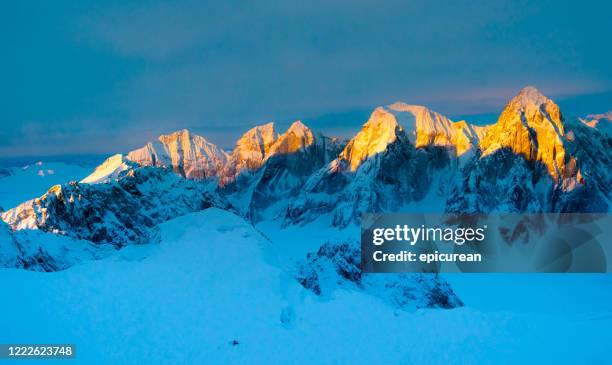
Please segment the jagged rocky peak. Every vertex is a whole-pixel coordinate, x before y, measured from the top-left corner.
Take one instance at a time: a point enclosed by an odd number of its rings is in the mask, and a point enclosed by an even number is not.
[[[311,131],[301,120],[296,120],[298,121],[293,122],[286,132],[285,134],[293,134],[297,137],[302,138],[308,138],[308,136],[312,136],[312,132]]]
[[[94,170],[94,172],[82,180],[81,183],[90,183],[88,184],[105,183],[117,179],[120,173],[136,166],[137,164],[127,159],[127,156],[119,153],[108,158]]]
[[[412,142],[418,148],[430,146],[437,146],[453,148],[458,156],[463,154],[474,147],[482,134],[482,128],[471,125],[464,121],[455,122],[440,113],[431,110],[426,107],[418,105],[412,105],[401,102],[397,102],[386,107],[386,109],[395,115],[400,125],[405,128]]]
[[[399,120],[411,118],[414,123],[416,119],[408,108],[418,115],[426,108],[401,105],[401,109],[407,112],[398,112],[397,103],[392,112],[388,107],[377,107],[355,137],[350,140],[338,157],[311,176],[300,190],[299,195],[288,208],[284,217],[283,225],[302,224],[316,220],[321,216],[329,214],[332,226],[342,227],[359,222],[361,215],[367,212],[395,211],[406,205],[423,200],[431,190],[434,195],[447,189],[437,181],[444,179],[452,180],[452,172],[449,168],[456,160],[444,148],[416,148],[409,136],[409,131]],[[403,113],[411,115],[397,115]]]
[[[54,199],[63,198],[61,185],[53,185],[43,196],[22,203],[16,207],[2,213],[0,217],[3,221],[10,225],[12,229],[16,230],[31,229],[38,229],[37,220],[45,221],[48,218],[48,213],[46,209],[39,209],[40,202],[49,199]]]
[[[295,121],[285,133],[279,135],[276,131],[272,122],[252,128],[243,135],[237,142],[235,147],[230,156],[229,162],[224,170],[222,174],[221,185],[225,185],[235,180],[239,175],[245,171],[254,171],[260,169],[270,157],[280,154],[292,154],[300,151],[304,151],[309,147],[315,143],[315,137],[310,129],[300,121]]]
[[[169,170],[150,167],[134,168],[123,174],[112,184],[83,184],[75,182],[53,186],[42,196],[23,203],[0,216],[13,230],[38,230],[61,234],[98,243],[112,244],[119,247],[145,239],[156,224],[189,213],[203,210],[212,206],[228,208],[224,201],[210,189],[206,189],[197,181],[181,178]]]
[[[209,142],[201,136],[190,133],[187,129],[185,129],[166,135],[160,136],[157,141],[147,143],[144,147],[130,152],[127,157],[130,160],[144,166],[156,166],[171,167],[175,172],[184,177],[191,179],[203,179],[217,176],[219,172],[226,164],[228,157],[227,153],[217,146]]]
[[[380,106],[371,115],[369,119],[355,137],[351,139],[347,145],[340,154],[339,159],[347,161],[349,163],[351,171],[355,171],[361,164],[365,160],[370,157],[386,150],[388,145],[396,141],[398,133],[403,132],[394,115],[390,113]]]
[[[258,169],[262,166],[269,151],[273,143],[278,139],[278,135],[274,127],[274,122],[264,124],[254,127],[249,130],[238,139],[234,148],[229,156],[228,161],[221,173],[219,182],[222,187],[235,181],[238,176],[245,171],[249,171]]]
[[[236,146],[232,152],[230,162],[238,173],[244,169],[256,169],[260,167],[265,159],[272,145],[279,137],[274,127],[274,123],[271,122],[266,124],[254,127],[248,131],[236,142]]]
[[[401,102],[397,102],[385,107],[378,107],[372,114],[370,118],[356,137],[351,140],[339,157],[350,162],[351,170],[355,171],[363,160],[385,150],[389,144],[396,140],[397,132],[405,133],[410,141],[417,148],[432,146],[445,147],[451,149],[459,156],[474,148],[484,133],[486,127],[479,127],[473,126],[464,121],[455,122],[444,116],[421,105],[412,105]]]
[[[564,128],[563,119],[559,106],[546,97],[538,90],[535,87],[527,86],[519,92],[519,94],[511,100],[504,111],[508,110],[513,113],[522,113],[528,126],[538,125],[542,124],[546,126],[550,124],[556,127],[557,133],[562,136],[564,135]]]
[[[315,138],[312,132],[308,127],[298,120],[299,121],[294,122],[284,134],[280,135],[270,148],[270,150],[266,157],[268,157],[277,154],[289,154],[304,150],[315,142]]]
[[[534,87],[526,87],[506,105],[496,124],[490,127],[480,143],[480,147],[483,152],[483,156],[487,156],[502,148],[509,148],[515,153],[523,156],[528,160],[539,161],[545,165],[550,175],[556,180],[565,177],[566,169],[565,165],[570,162],[570,156],[566,156],[566,151],[564,144],[565,129],[562,115],[559,108],[554,102],[543,95]]]
[[[338,156],[341,148],[337,142],[318,133],[316,135],[300,121],[296,121],[275,141],[265,159],[265,164],[258,170],[250,174],[245,174],[228,190],[232,192],[231,201],[236,203],[251,221],[256,222],[264,217],[283,217],[288,206],[298,193],[308,179],[316,172]]]
[[[532,86],[527,86],[520,91],[508,104],[513,107],[522,109],[527,114],[532,114],[541,111],[545,111],[551,114],[553,121],[561,127],[560,122],[561,117],[559,107],[551,100],[545,96],[536,88]]]

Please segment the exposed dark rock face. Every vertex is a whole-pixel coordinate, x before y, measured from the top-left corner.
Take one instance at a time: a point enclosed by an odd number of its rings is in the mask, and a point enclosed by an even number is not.
[[[342,159],[333,160],[327,167],[316,172],[307,182],[301,190],[299,195],[288,209],[284,224],[304,224],[328,213],[332,215],[332,226],[345,227],[351,224],[358,224],[361,215],[366,212],[397,211],[405,204],[422,200],[432,189],[435,180],[442,174],[452,173],[449,169],[455,162],[449,155],[449,150],[444,147],[429,147],[416,149],[402,130],[398,130],[396,140],[388,145],[384,151],[374,155],[363,162],[356,171],[351,171],[348,162]]]
[[[309,177],[336,157],[343,147],[341,141],[314,133],[298,120],[283,134],[276,136],[271,123],[251,129],[239,140],[218,188],[220,195],[225,196],[239,212],[252,222],[257,222],[265,218],[276,218],[284,216],[287,207],[300,190]]]
[[[337,243],[327,242],[315,253],[310,253],[307,257],[299,266],[297,278],[304,287],[323,297],[328,296],[336,287],[353,287],[360,290],[364,290],[402,309],[419,308],[456,308],[464,305],[447,282],[433,274],[403,274],[387,275],[363,274],[360,269],[360,254],[356,243]]]
[[[537,189],[544,190],[553,190],[553,183],[545,168],[542,164],[526,160],[521,156],[517,156],[507,149],[501,149],[484,158],[476,157],[462,169],[460,182],[456,184],[446,202],[446,211],[456,213],[476,213],[497,211],[508,212],[541,212],[550,209],[551,201],[541,201],[551,195],[552,191],[541,191],[539,196]]]
[[[154,240],[156,225],[179,216],[212,207],[234,210],[251,222],[275,221],[280,229],[293,225],[306,225],[320,219],[331,227],[344,228],[359,224],[362,213],[410,211],[465,213],[510,212],[609,212],[612,199],[612,138],[598,129],[600,123],[565,119],[555,104],[533,88],[526,88],[510,101],[495,124],[483,127],[451,120],[426,108],[400,103],[376,109],[357,135],[346,143],[314,133],[298,120],[283,135],[276,132],[272,123],[253,128],[241,137],[230,155],[205,139],[183,130],[164,137],[126,155],[113,156],[83,183],[71,183],[53,187],[44,195],[3,213],[2,218],[16,233],[0,226],[0,266],[46,271],[61,270],[83,260],[102,257],[105,251]],[[425,307],[454,308],[463,304],[444,280],[432,275],[363,275],[360,270],[359,250],[355,242],[335,243],[327,242],[300,263],[297,278],[303,286],[324,297],[339,286],[364,290],[400,308]],[[69,239],[42,247],[35,235],[44,233]],[[287,314],[280,320],[289,325],[291,316]],[[0,169],[0,177],[10,174],[9,170]]]
[[[448,121],[437,123],[431,118],[416,118],[416,127],[404,127],[411,122],[403,115],[381,108],[376,110],[362,129],[348,144],[337,158],[311,176],[290,205],[283,222],[283,226],[307,224],[325,215],[331,226],[342,227],[358,223],[362,213],[369,212],[424,211],[441,211],[457,213],[518,212],[607,212],[612,198],[612,175],[609,171],[612,164],[612,140],[609,135],[582,121],[564,118],[557,105],[529,86],[507,104],[497,123],[487,127],[471,128]],[[457,129],[470,131],[468,139],[457,138]]]
[[[446,201],[446,211],[451,212],[529,212],[533,213],[552,212],[609,212],[609,202],[612,196],[612,176],[609,172],[609,168],[612,164],[612,138],[578,122],[572,121],[565,124],[565,128],[571,139],[565,142],[565,151],[572,156],[563,169],[564,175],[557,180],[549,174],[547,167],[541,162],[527,159],[523,156],[515,154],[508,148],[500,149],[489,155],[482,157],[477,154],[461,171],[461,180],[453,188]]]
[[[339,149],[336,141],[322,136],[318,136],[313,144],[297,152],[277,154],[271,157],[258,173],[254,176],[254,180],[250,202],[248,209],[248,218],[254,222],[261,220],[265,214],[266,210],[275,203],[284,202],[283,206],[277,208],[277,212],[284,214],[289,203],[295,196],[299,194],[300,190],[311,175],[331,161],[337,154]]]
[[[0,221],[0,266],[10,268],[19,268],[34,271],[44,271],[49,272],[62,270],[71,266],[76,262],[73,256],[53,253],[70,250],[76,247],[83,248],[87,245],[94,249],[93,244],[89,244],[85,242],[78,242],[68,239],[64,241],[65,246],[57,245],[63,238],[52,237],[52,241],[45,240],[44,233],[39,231],[32,231],[28,232],[22,231],[16,232],[12,232],[9,226]],[[82,254],[81,258],[86,258]]]
[[[213,193],[207,190],[206,185],[196,181],[184,179],[163,168],[143,167],[128,171],[118,180],[105,184],[82,184],[74,182],[55,186],[40,198],[29,201],[4,214],[3,218],[13,229],[24,228],[34,228],[49,232],[55,232],[101,244],[111,244],[117,247],[146,240],[151,228],[160,223],[188,213],[202,210],[213,206],[227,208],[226,204]]]
[[[177,174],[188,179],[201,180],[216,177],[226,165],[228,157],[224,151],[201,136],[191,134],[188,130],[185,129],[168,135],[163,135],[159,137],[157,141],[147,143],[144,147],[130,152],[127,156],[127,159],[143,166],[153,166],[170,168]]]

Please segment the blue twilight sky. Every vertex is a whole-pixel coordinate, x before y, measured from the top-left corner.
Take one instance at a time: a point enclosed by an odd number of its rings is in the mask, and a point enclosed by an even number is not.
[[[347,134],[357,130],[374,106],[401,100],[425,105],[452,117],[470,117],[480,122],[493,120],[506,101],[528,83],[559,102],[565,115],[581,115],[612,110],[612,6],[610,2],[570,1],[334,1],[91,1],[17,1],[4,3],[0,16],[0,39],[4,47],[0,59],[0,157],[121,152],[138,146],[159,134],[187,127],[226,148],[244,131],[257,123],[276,120],[283,127],[296,118],[328,133]]]

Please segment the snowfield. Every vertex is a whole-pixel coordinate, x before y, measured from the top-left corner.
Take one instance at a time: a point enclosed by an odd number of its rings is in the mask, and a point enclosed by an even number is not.
[[[591,212],[610,213],[612,190],[612,139],[604,131],[610,116],[597,114],[585,119],[564,119],[558,106],[533,87],[526,87],[508,102],[496,123],[479,127],[463,121],[455,122],[424,107],[400,103],[376,108],[358,134],[347,141],[314,133],[299,120],[280,135],[271,123],[252,128],[239,139],[231,153],[186,130],[165,135],[137,150],[112,156],[93,171],[59,164],[35,164],[23,169],[0,169],[0,288],[0,343],[76,344],[76,364],[486,364],[562,364],[609,363],[612,320],[612,275],[478,274],[433,275],[417,274],[362,274],[360,267],[359,224],[362,213],[401,212],[477,213],[482,212]]]
[[[45,193],[51,186],[72,181],[77,181],[88,175],[91,171],[91,168],[62,162],[38,162],[20,167],[0,168],[0,206],[6,210],[14,207],[23,202],[39,196]]]
[[[278,264],[284,260],[275,246],[282,243],[269,241],[240,217],[215,207],[164,222],[158,227],[159,243],[129,246],[105,259],[81,263],[64,271],[43,273],[12,269],[0,269],[0,287],[4,290],[0,306],[0,343],[75,343],[78,364],[348,364],[479,364],[603,363],[609,359],[610,328],[612,324],[612,275],[446,275],[465,305],[461,308],[449,310],[432,309],[400,310],[365,292],[339,287],[330,297],[322,298],[305,289]]]

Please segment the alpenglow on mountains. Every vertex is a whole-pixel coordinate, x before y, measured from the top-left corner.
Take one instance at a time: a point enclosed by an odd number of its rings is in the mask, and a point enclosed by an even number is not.
[[[102,257],[106,251],[155,240],[159,224],[183,215],[213,207],[237,213],[253,224],[264,223],[279,230],[294,227],[326,226],[342,230],[358,226],[361,213],[410,211],[460,213],[501,212],[609,212],[612,183],[612,139],[609,133],[610,118],[605,114],[579,118],[565,118],[555,103],[530,86],[508,102],[496,123],[479,127],[464,121],[455,122],[425,107],[398,103],[376,108],[358,133],[346,142],[314,132],[298,120],[281,134],[270,123],[252,128],[239,139],[230,153],[202,137],[184,130],[160,137],[131,152],[112,156],[81,181],[54,186],[43,196],[25,202],[0,214],[5,224],[0,261],[3,266],[50,271],[62,269],[82,260]],[[317,258],[336,262],[339,272],[353,279],[359,270],[354,264],[347,275],[346,262],[358,263],[355,241],[347,246],[320,242]],[[46,233],[72,240],[68,243],[57,241],[54,246],[42,245],[39,234]]]
[[[283,225],[304,224],[322,218],[338,228],[357,223],[359,216],[366,212],[414,210],[457,212],[608,212],[610,205],[612,142],[606,128],[610,121],[603,118],[593,120],[565,118],[556,104],[532,87],[527,87],[509,101],[495,124],[480,127],[463,121],[456,122],[425,107],[398,103],[376,108],[358,133],[348,141],[341,141],[312,131],[300,121],[294,122],[286,132],[279,134],[271,123],[255,127],[245,133],[229,153],[202,137],[185,130],[166,135],[124,155],[112,156],[81,182],[54,187],[44,196],[27,202],[2,214],[2,219],[14,229],[35,228],[49,231],[58,230],[72,234],[70,213],[103,191],[117,189],[128,182],[151,177],[169,180],[152,190],[167,189],[175,184],[186,185],[233,209],[253,221],[274,220]],[[172,171],[174,175],[193,182],[175,182],[175,178],[153,170],[161,168]],[[92,232],[89,236],[75,235],[87,239],[106,236]],[[166,209],[174,203],[163,202]]]

